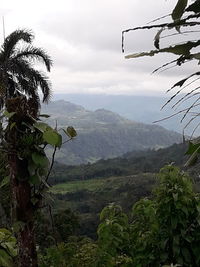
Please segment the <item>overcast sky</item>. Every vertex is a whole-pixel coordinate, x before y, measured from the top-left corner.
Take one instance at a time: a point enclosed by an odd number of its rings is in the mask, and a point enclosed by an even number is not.
[[[54,93],[95,93],[118,94],[164,94],[167,89],[183,75],[189,71],[190,67],[186,66],[185,70],[178,68],[175,70],[154,75],[150,75],[153,70],[166,61],[165,57],[146,58],[134,60],[130,60],[124,59],[124,55],[121,51],[121,31],[128,28],[142,25],[156,18],[170,13],[177,0],[156,0],[85,0],[37,0],[31,1],[17,0],[7,0],[1,2],[0,13],[1,17],[4,15],[6,35],[18,28],[23,28],[32,29],[35,34],[35,45],[43,47],[52,57],[54,64],[50,76],[53,86]],[[154,35],[150,32],[141,32],[127,34],[125,40],[125,48],[127,53],[138,52],[145,50],[152,47],[152,40]],[[1,43],[3,40],[3,30],[0,26],[1,38]]]

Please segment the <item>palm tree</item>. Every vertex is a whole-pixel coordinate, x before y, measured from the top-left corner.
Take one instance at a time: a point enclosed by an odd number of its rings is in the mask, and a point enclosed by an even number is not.
[[[34,63],[39,61],[44,63],[47,71],[51,71],[52,61],[48,55],[43,49],[33,47],[32,43],[34,36],[30,31],[24,30],[16,30],[6,37],[0,51],[0,110],[5,106],[8,112],[15,111],[15,117],[16,126],[11,131],[12,118],[9,119],[9,123],[5,132],[5,138],[7,145],[7,154],[11,189],[12,215],[12,222],[23,222],[23,227],[16,233],[18,244],[18,258],[20,267],[38,267],[35,239],[34,224],[35,212],[35,208],[31,201],[32,197],[32,188],[29,182],[28,158],[20,158],[17,153],[19,149],[18,142],[22,134],[27,135],[26,131],[23,132],[23,117],[20,115],[27,114],[37,118],[40,105],[39,88],[42,92],[43,97],[42,102],[48,102],[51,95],[50,83],[46,75],[34,68]]]
[[[39,71],[32,66],[38,61],[44,63],[47,71],[50,71],[52,64],[52,60],[44,50],[40,48],[33,47],[32,44],[34,37],[33,33],[30,31],[21,29],[23,30],[17,30],[13,32],[5,38],[4,42],[1,47],[0,52],[0,110],[5,104],[6,99],[13,98],[17,96],[24,95],[28,98],[33,98],[39,107],[40,100],[39,97],[38,89],[41,89],[43,96],[43,102],[48,102],[51,95],[50,83],[47,77],[43,72]],[[23,47],[22,44],[26,44]]]

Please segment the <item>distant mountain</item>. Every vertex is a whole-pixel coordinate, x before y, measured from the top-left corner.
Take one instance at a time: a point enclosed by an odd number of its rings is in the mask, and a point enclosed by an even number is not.
[[[169,96],[164,97],[156,96],[143,96],[129,95],[131,96],[123,95],[115,95],[93,94],[55,94],[54,99],[56,100],[63,99],[77,104],[82,106],[87,109],[95,111],[97,109],[101,109],[103,108],[115,112],[128,119],[145,123],[151,124],[155,121],[165,118],[174,113],[176,111],[171,109],[171,105],[167,105],[162,111],[161,108],[169,99]],[[169,130],[173,130],[182,134],[183,129],[186,122],[181,123],[181,115],[165,120],[161,121],[156,124],[162,126]],[[195,125],[191,123],[191,127],[187,127],[186,134],[190,135]],[[183,109],[188,105],[186,101],[182,106]],[[184,95],[180,95],[181,98]],[[172,103],[176,103],[173,100]],[[200,134],[200,130],[199,132],[196,134]]]
[[[167,130],[160,126],[156,125],[151,125],[140,123],[126,119],[115,113],[105,109],[99,109],[95,111],[91,111],[87,110],[81,106],[63,100],[52,102],[47,106],[42,106],[42,112],[52,115],[49,121],[52,125],[55,125],[56,120],[59,127],[74,126],[78,133],[78,137],[73,141],[63,145],[61,149],[57,154],[57,160],[62,163],[75,165],[90,162],[94,162],[100,159],[104,159],[116,157],[128,152],[132,151],[149,149],[150,148],[159,148],[168,146],[172,144],[181,142],[182,136],[175,132]]]

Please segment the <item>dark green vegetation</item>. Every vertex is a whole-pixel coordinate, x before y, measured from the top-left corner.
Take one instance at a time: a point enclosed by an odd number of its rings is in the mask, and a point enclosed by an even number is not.
[[[110,203],[114,202],[122,206],[125,211],[129,212],[133,204],[142,197],[151,195],[151,191],[156,182],[156,174],[164,165],[173,163],[184,169],[184,164],[187,160],[188,156],[185,155],[188,146],[187,144],[171,145],[171,147],[155,151],[137,152],[128,153],[122,157],[108,160],[101,160],[93,164],[82,165],[78,166],[66,166],[56,163],[49,181],[53,186],[51,190],[55,196],[55,209],[62,208],[69,208],[78,213],[82,221],[81,232],[82,233],[92,237],[95,237],[96,228],[98,223],[98,214],[102,208]],[[199,190],[200,181],[198,175],[198,168],[195,166],[194,168],[190,168],[189,170],[195,181],[197,190]]]
[[[113,267],[117,266],[132,267],[159,267],[167,266],[200,267],[199,245],[200,241],[200,197],[197,185],[198,179],[195,185],[189,176],[171,163],[161,169],[158,175],[148,172],[148,168],[153,171],[160,166],[156,161],[155,169],[151,168],[150,154],[157,161],[161,161],[162,151],[158,151],[157,159],[155,151],[148,151],[146,158],[139,152],[136,159],[132,153],[124,157],[120,175],[108,177],[102,172],[101,161],[96,166],[100,171],[96,177],[85,180],[86,174],[82,180],[74,179],[72,174],[70,181],[65,184],[57,184],[50,190],[48,180],[54,161],[50,165],[45,152],[45,147],[51,145],[54,149],[53,156],[58,148],[62,145],[62,137],[57,128],[53,128],[39,120],[39,104],[38,91],[41,80],[37,81],[34,70],[30,76],[30,65],[23,64],[17,69],[15,54],[20,52],[15,46],[19,40],[31,43],[31,34],[25,31],[17,31],[6,38],[2,47],[0,75],[1,81],[1,103],[4,108],[1,118],[1,147],[6,154],[1,156],[4,163],[0,169],[1,190],[11,193],[7,203],[2,201],[1,210],[6,209],[11,201],[11,220],[10,231],[0,228],[0,265],[4,267],[18,266],[23,267],[53,266]],[[174,62],[179,66],[190,60],[199,59],[199,54],[193,53],[192,49],[200,46],[200,40],[191,41],[160,49],[160,34],[165,30],[175,28],[179,35],[181,26],[188,27],[199,25],[198,21],[190,21],[190,19],[200,19],[199,0],[188,6],[188,0],[178,0],[177,4],[172,13],[172,23],[142,27],[140,29],[160,28],[155,38],[154,43],[156,50],[128,56],[129,58],[148,55],[152,56],[159,53],[169,52],[179,56]],[[185,166],[196,163],[199,157],[200,147],[199,138],[189,143],[187,153],[190,157]],[[22,57],[27,59],[26,63],[31,63],[32,58],[43,60],[48,70],[47,63],[41,53],[36,54],[36,58],[29,49]],[[65,143],[77,135],[73,127],[61,129],[69,138]],[[97,215],[101,209],[97,231],[92,232],[95,223],[91,215]],[[174,85],[181,87],[189,79],[200,74],[196,72]],[[133,162],[134,167],[127,176],[122,173],[127,171],[128,166],[126,161]],[[44,100],[48,100],[49,90],[41,85]],[[97,111],[98,117],[105,128],[104,112]],[[199,100],[198,98],[184,113],[184,119]],[[68,204],[77,211],[79,210],[79,218],[68,208]],[[165,159],[171,160],[173,156],[170,152]],[[30,82],[30,86],[26,91],[23,86]],[[88,206],[82,205],[84,196]],[[190,91],[188,96],[192,97],[194,91]],[[52,196],[57,197],[56,201],[52,202]],[[118,204],[125,208],[127,213],[123,212],[122,208]],[[187,16],[187,11],[195,13]],[[111,174],[116,169],[112,165]],[[192,169],[194,174],[199,169]],[[176,163],[181,165],[182,159]],[[52,182],[60,179],[52,178]],[[151,194],[152,185],[155,186]],[[114,163],[110,161],[107,166]],[[110,200],[116,202],[109,204]],[[102,202],[106,207],[101,207]],[[48,56],[46,60],[50,62]],[[141,163],[146,160],[146,164]]]
[[[173,266],[194,267],[198,267],[200,263],[199,250],[200,233],[199,212],[199,206],[200,200],[198,194],[194,193],[191,179],[177,168],[172,166],[167,166],[160,171],[158,178],[158,183],[152,194],[151,199],[147,198],[143,198],[135,203],[132,210],[128,215],[124,213],[119,205],[114,204],[110,204],[103,209],[100,215],[100,221],[97,232],[97,240],[80,237],[68,237],[67,241],[62,242],[55,246],[45,249],[45,253],[40,256],[40,260],[41,266],[83,266],[87,267],[100,266],[110,267],[121,266],[129,267],[136,266],[146,267]],[[66,229],[70,226],[63,225]],[[88,223],[84,226],[91,226]]]
[[[43,106],[43,112],[51,115],[50,123],[55,126],[56,120],[59,127],[65,127],[70,125],[74,126],[78,133],[78,136],[72,143],[64,144],[58,152],[55,159],[61,163],[70,165],[73,164],[79,164],[98,161],[98,159],[105,158],[111,158],[119,156],[130,151],[142,150],[152,148],[166,147],[174,143],[181,143],[182,137],[180,134],[167,130],[160,126],[154,125],[149,125],[131,121],[122,117],[115,113],[103,109],[93,112],[86,110],[82,107],[65,101],[56,101],[51,103],[47,106]]]
[[[50,183],[53,184],[62,183],[68,181],[83,180],[98,178],[107,178],[113,176],[122,176],[131,175],[148,172],[154,173],[158,172],[160,168],[166,164],[173,163],[179,166],[183,166],[187,158],[185,154],[187,150],[187,143],[183,144],[175,144],[167,148],[155,150],[139,151],[130,152],[122,156],[122,157],[105,160],[102,159],[92,164],[84,164],[77,166],[67,166],[56,162],[52,174],[50,178]]]

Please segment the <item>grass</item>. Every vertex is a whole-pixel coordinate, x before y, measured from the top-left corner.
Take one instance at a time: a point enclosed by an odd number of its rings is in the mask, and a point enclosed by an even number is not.
[[[58,184],[52,187],[50,191],[55,194],[61,194],[72,193],[77,191],[86,190],[91,191],[95,191],[101,188],[105,182],[106,179],[93,179],[89,180],[75,181],[59,184]]]
[[[85,190],[92,192],[103,191],[111,189],[112,190],[119,188],[125,184],[138,184],[138,181],[140,181],[145,178],[152,177],[152,174],[143,174],[141,175],[135,175],[120,177],[116,177],[93,179],[77,181],[73,181],[64,183],[58,184],[54,186],[50,189],[51,193],[56,194],[65,194]]]

